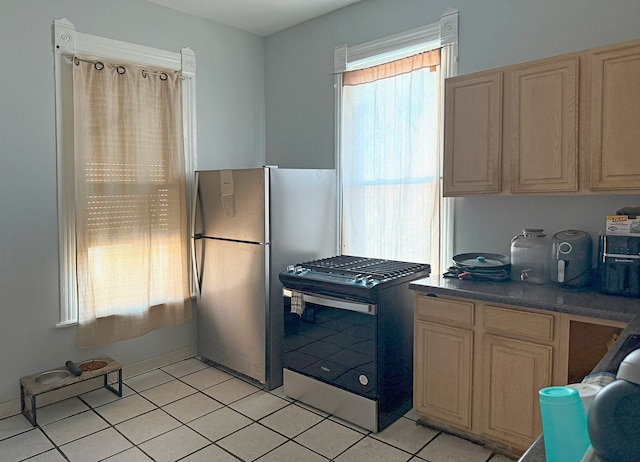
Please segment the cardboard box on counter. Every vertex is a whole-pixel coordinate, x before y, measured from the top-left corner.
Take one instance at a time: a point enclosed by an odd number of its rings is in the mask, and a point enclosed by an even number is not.
[[[606,235],[636,236],[640,238],[640,218],[630,218],[626,215],[615,215],[613,216],[607,216],[606,227]]]

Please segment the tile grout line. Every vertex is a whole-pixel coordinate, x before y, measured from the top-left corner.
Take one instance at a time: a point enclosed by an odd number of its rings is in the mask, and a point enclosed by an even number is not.
[[[288,401],[288,404],[279,409],[269,413],[257,420],[238,411],[230,407],[230,405],[250,396],[256,394],[261,390],[258,390],[244,397],[231,402],[228,404],[220,403],[221,407],[197,418],[200,418],[225,408],[238,413],[252,421],[250,423],[216,440],[212,440],[189,426],[189,425],[172,416],[160,406],[152,402],[143,396],[137,390],[128,387],[134,392],[126,397],[138,395],[155,406],[155,409],[149,410],[130,418],[116,424],[112,424],[105,419],[96,409],[111,403],[105,403],[98,406],[94,407],[79,396],[77,398],[90,408],[86,410],[90,410],[96,414],[109,425],[107,428],[112,428],[122,436],[130,443],[141,451],[152,460],[154,460],[152,457],[141,449],[138,444],[133,443],[130,439],[116,428],[116,425],[126,422],[143,415],[147,414],[156,410],[160,410],[180,423],[178,427],[159,434],[151,438],[140,443],[141,444],[165,434],[182,426],[186,426],[207,440],[210,444],[206,446],[214,445],[235,457],[237,456],[224,448],[217,444],[217,442],[242,430],[255,423],[286,438],[286,441],[259,457],[262,457],[289,442],[300,445],[313,452],[325,458],[327,458],[324,455],[294,440],[297,437],[314,427],[325,421],[329,421],[350,429],[350,427],[342,423],[335,420],[331,419],[332,415],[330,414],[326,416],[316,413],[316,414],[323,418],[316,423],[293,437],[289,437],[261,423],[260,420],[269,416],[290,405],[298,405],[299,401]],[[438,431],[428,442],[423,445],[415,452],[408,452],[407,450],[381,440],[375,437],[373,432],[362,433],[361,431],[353,430],[361,435],[361,437],[330,460],[334,460],[339,457],[351,448],[361,441],[369,437],[381,443],[403,452],[413,457],[418,457],[417,454],[436,439],[442,432]],[[50,439],[42,427],[38,426],[38,427],[52,443],[59,453],[62,451],[61,447],[72,442],[105,430],[106,428],[65,443],[63,445],[59,446]],[[82,411],[80,412],[49,423],[52,423],[76,416],[87,411]],[[201,390],[198,390],[191,395],[201,393],[210,398],[216,400],[205,393]],[[486,462],[490,461],[494,457],[495,453],[491,453],[485,461]],[[119,454],[132,448],[128,448],[118,453],[114,454],[109,457]],[[183,398],[167,403],[167,405],[178,401]],[[281,397],[269,392],[273,396],[282,399]],[[313,412],[313,411],[300,406],[303,409]],[[69,460],[64,452],[65,460]],[[417,423],[411,419],[406,419],[412,422]],[[194,452],[197,452],[205,448],[201,448]],[[150,387],[150,388],[141,391],[145,391],[155,387]],[[187,457],[193,453],[183,456]]]
[[[209,444],[181,457],[181,460],[209,447],[213,446],[236,458],[240,457],[216,443],[255,424],[284,438],[283,442],[258,457],[263,457],[289,443],[298,445],[327,460],[335,460],[362,441],[368,438],[402,452],[412,458],[424,460],[417,455],[445,432],[434,429],[435,435],[415,451],[409,451],[379,438],[372,431],[362,432],[355,428],[351,428],[346,421],[342,421],[331,414],[312,408],[296,399],[292,400],[274,393],[279,387],[274,390],[264,390],[259,388],[244,396],[224,404],[203,391],[236,378],[250,385],[256,386],[243,378],[205,363],[205,367],[177,376],[160,368],[133,376],[126,380],[151,372],[160,371],[172,378],[165,382],[159,383],[139,391],[124,383],[131,392],[126,396],[96,405],[90,404],[85,395],[100,389],[93,390],[69,399],[77,398],[87,409],[72,414],[49,422],[45,426],[77,416],[89,410],[106,422],[107,427],[97,431],[66,442],[60,446],[51,439],[43,427],[39,425],[35,426],[54,447],[41,453],[32,455],[29,459],[43,454],[54,449],[66,462],[70,460],[61,447],[110,428],[127,441],[132,446],[107,457],[111,457],[135,448],[140,451],[152,461],[156,460],[143,450],[140,445],[180,428],[185,427],[201,437]],[[325,421],[329,421],[357,433],[360,437],[331,459],[295,440],[301,435]],[[162,411],[165,415],[178,422],[179,426],[163,432],[137,444],[119,430],[116,426],[157,410]],[[216,440],[212,440],[189,426],[191,422],[223,409],[226,409],[239,414],[248,419],[250,423]],[[320,420],[302,431],[290,437],[260,422],[268,417],[290,406],[297,406],[320,417]],[[218,408],[185,422],[170,414],[164,407],[197,394],[202,394],[221,406]],[[99,408],[136,395],[151,404],[153,408],[112,425],[99,411]],[[271,396],[286,402],[283,406],[257,418],[251,417],[231,407],[235,403],[258,394],[261,390]],[[186,385],[195,391],[192,393],[161,405],[155,403],[141,393],[174,381]],[[186,377],[207,369],[209,366],[231,376],[209,387],[200,388],[183,381]],[[484,461],[489,462],[499,454],[487,447],[490,452]],[[31,431],[31,428],[2,439],[4,441]],[[415,425],[419,425],[418,421],[402,416]]]

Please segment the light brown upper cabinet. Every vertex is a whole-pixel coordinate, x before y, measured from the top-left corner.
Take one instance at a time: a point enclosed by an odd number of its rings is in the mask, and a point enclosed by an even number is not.
[[[542,194],[640,193],[640,69],[640,40],[518,64],[447,79],[445,86],[444,196]]]
[[[623,191],[640,189],[640,41],[626,43],[589,50],[587,54],[588,64],[590,112],[590,149],[591,153],[590,188],[595,191]]]
[[[574,192],[578,190],[578,114],[579,92],[579,58],[575,56],[566,59],[544,61],[539,64],[527,65],[515,68],[509,72],[511,86],[507,89],[505,99],[509,109],[507,133],[509,140],[506,146],[510,163],[511,193],[564,192]]]
[[[447,79],[445,85],[445,132],[444,155],[444,196],[463,196],[470,193],[497,193],[501,191],[502,150],[502,88],[503,72],[491,72]]]

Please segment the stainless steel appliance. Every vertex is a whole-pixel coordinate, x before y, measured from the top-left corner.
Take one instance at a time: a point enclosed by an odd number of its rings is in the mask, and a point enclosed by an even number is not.
[[[578,230],[567,230],[556,233],[552,238],[551,263],[551,281],[557,284],[565,286],[584,286],[589,284],[591,278],[592,258],[592,243],[590,235],[586,232]]]
[[[200,290],[197,309],[198,352],[205,359],[238,372],[263,384],[267,390],[281,385],[283,360],[283,311],[282,288],[277,276],[290,262],[336,254],[336,204],[335,171],[268,168],[196,171],[196,205],[193,218],[193,235],[194,262]]]
[[[284,394],[375,432],[382,430],[412,408],[413,353],[413,311],[412,294],[408,287],[410,281],[429,276],[430,265],[342,255],[293,265],[279,275],[283,284],[285,325]]]
[[[545,284],[549,282],[550,278],[549,263],[550,265],[550,248],[551,244],[541,228],[524,228],[521,233],[512,238],[510,247],[511,259],[511,280],[539,284]]]
[[[596,287],[599,291],[610,294],[640,297],[640,237],[607,235],[599,237]]]

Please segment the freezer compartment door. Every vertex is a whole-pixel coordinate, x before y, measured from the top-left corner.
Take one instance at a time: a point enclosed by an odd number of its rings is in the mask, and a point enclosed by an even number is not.
[[[199,199],[198,206],[202,208],[196,214],[196,218],[203,221],[197,225],[196,232],[208,237],[242,241],[264,243],[269,242],[268,229],[268,203],[266,195],[269,180],[268,169],[262,168],[250,169],[197,171],[197,180]]]
[[[268,246],[247,243],[210,239],[201,239],[199,252],[204,252],[203,258],[201,298],[197,300],[198,350],[201,356],[264,383],[267,379],[266,362],[267,353],[266,349],[267,317],[265,263],[268,259]]]

